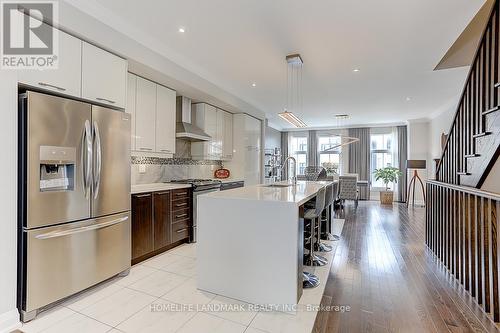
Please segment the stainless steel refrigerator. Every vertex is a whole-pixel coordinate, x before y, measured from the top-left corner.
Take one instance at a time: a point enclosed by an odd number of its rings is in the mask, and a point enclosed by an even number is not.
[[[39,309],[98,283],[130,268],[131,258],[130,183],[130,116],[122,111],[114,110],[77,101],[30,91],[19,96],[19,172],[18,197],[19,208],[18,305],[22,321],[29,321],[35,317]]]

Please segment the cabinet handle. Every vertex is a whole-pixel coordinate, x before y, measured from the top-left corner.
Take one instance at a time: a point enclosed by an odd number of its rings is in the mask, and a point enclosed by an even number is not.
[[[171,152],[171,150],[163,149],[160,150],[163,152]]]
[[[165,195],[170,193],[170,191],[167,191],[163,192],[158,192],[157,195]]]
[[[186,213],[184,214],[176,215],[175,218],[179,218],[188,216],[188,214]]]
[[[37,83],[41,86],[54,88],[61,91],[66,91],[66,89],[61,87],[50,84],[43,82],[42,82]]]
[[[182,204],[177,204],[174,206],[179,207],[185,206],[188,204],[186,203],[180,203]]]
[[[179,233],[183,232],[187,230],[188,230],[188,228],[185,228],[178,230],[175,232]]]
[[[184,192],[180,193],[176,193],[176,196],[180,196],[187,195],[187,192]]]
[[[136,195],[134,195],[138,198],[149,197],[151,196],[151,193],[146,194]]]
[[[139,148],[139,150],[153,151],[152,150],[154,149],[150,148]]]
[[[106,101],[112,104],[115,104],[116,102],[112,100],[107,99],[105,98],[97,97],[96,100],[101,101]]]

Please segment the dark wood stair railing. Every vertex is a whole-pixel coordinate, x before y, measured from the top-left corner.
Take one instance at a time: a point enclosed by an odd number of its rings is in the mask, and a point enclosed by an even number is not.
[[[499,63],[500,56],[499,43],[499,1],[497,0],[492,8],[489,20],[482,36],[467,78],[444,149],[437,168],[436,179],[443,182],[470,186],[475,187],[480,187],[499,153],[500,145],[500,92]]]
[[[455,278],[463,286],[495,323],[500,321],[499,255],[498,251],[499,233],[500,194],[488,192],[465,186],[454,185],[436,181],[427,181],[426,244],[429,248]]]

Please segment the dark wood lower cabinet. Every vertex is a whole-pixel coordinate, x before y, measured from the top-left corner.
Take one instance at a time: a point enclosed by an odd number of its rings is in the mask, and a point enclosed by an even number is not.
[[[136,194],[132,195],[132,265],[137,263],[188,241],[191,232],[192,220],[191,189],[178,190]]]
[[[153,194],[154,198],[153,205],[154,203],[154,250],[157,250],[163,248],[171,243],[171,194],[170,190],[165,192],[158,192]]]
[[[139,258],[154,250],[153,245],[154,238],[153,227],[152,202],[152,193],[148,193],[144,194],[132,195],[132,260]]]

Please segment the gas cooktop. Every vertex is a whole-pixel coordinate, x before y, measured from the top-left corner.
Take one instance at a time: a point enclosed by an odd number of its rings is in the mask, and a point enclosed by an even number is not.
[[[187,184],[191,184],[194,190],[200,190],[205,189],[218,188],[220,187],[222,183],[220,180],[208,179],[184,179],[180,180],[173,180],[169,181],[172,183]]]
[[[181,180],[171,180],[170,182],[174,183],[191,184],[201,185],[210,184],[220,184],[221,182],[220,180],[208,179],[183,179]]]

